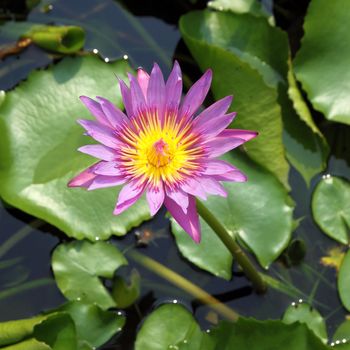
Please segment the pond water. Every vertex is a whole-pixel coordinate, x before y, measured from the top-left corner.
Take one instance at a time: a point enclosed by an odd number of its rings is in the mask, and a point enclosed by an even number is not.
[[[122,249],[134,246],[140,235],[151,235],[151,240],[142,247],[138,249],[190,280],[241,314],[261,319],[279,319],[288,305],[301,299],[315,306],[326,319],[330,335],[344,319],[345,311],[340,303],[336,287],[336,276],[334,270],[320,265],[319,261],[336,243],[322,234],[312,219],[310,204],[313,187],[324,174],[320,174],[313,179],[309,189],[298,172],[292,170],[290,175],[291,195],[296,203],[294,219],[302,219],[293,236],[302,240],[306,243],[306,256],[299,266],[287,267],[281,259],[270,266],[268,273],[283,280],[286,284],[293,285],[298,290],[296,298],[271,289],[264,295],[258,295],[252,291],[249,283],[236,266],[233,281],[226,281],[212,276],[191,265],[182,258],[175,244],[164,209],[152,220],[133,230],[123,238],[114,238],[112,242]],[[167,76],[174,56],[180,61],[189,80],[197,78],[199,73],[184,45],[175,23],[180,13],[157,7],[137,8],[137,15],[131,13],[119,2],[90,0],[78,1],[62,0],[49,3],[44,2],[28,14],[27,22],[71,24],[83,25],[87,32],[86,50],[92,51],[96,48],[103,59],[113,60],[125,56],[134,67],[142,66],[149,70],[155,60],[159,63],[163,71]],[[50,267],[50,254],[56,245],[67,238],[55,228],[2,203],[0,213],[0,321],[24,318],[59,305],[65,300],[57,288]],[[134,267],[142,275],[142,294],[137,304],[126,310],[127,323],[122,332],[102,349],[132,349],[137,328],[144,316],[161,303],[176,300],[192,310],[204,329],[217,321],[209,307],[203,305],[181,290],[139,265],[130,261],[130,265],[121,271],[126,277]],[[56,58],[32,46],[18,56],[7,57],[0,64],[0,89],[9,90],[26,77],[31,70],[45,67]],[[349,159],[345,159],[348,148],[335,142],[326,174],[341,176],[350,179]],[[337,140],[340,132],[349,135],[349,129],[331,129],[325,124],[326,136]],[[9,38],[0,31],[0,45],[9,42]]]

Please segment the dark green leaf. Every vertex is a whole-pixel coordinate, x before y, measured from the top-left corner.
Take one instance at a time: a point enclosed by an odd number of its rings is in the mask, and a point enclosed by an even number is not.
[[[304,23],[304,30],[305,34],[302,40],[301,47],[294,61],[294,65],[297,78],[300,80],[314,108],[324,113],[327,119],[350,124],[350,107],[349,103],[350,73],[348,66],[350,55],[350,47],[349,32],[347,26],[342,24],[350,22],[350,17],[349,4],[348,0],[334,0],[331,7],[328,0],[319,0],[315,1],[311,1],[308,10]],[[321,20],[324,18],[328,20]]]
[[[270,263],[276,259],[287,246],[290,240],[293,222],[292,217],[293,205],[283,186],[277,180],[274,176],[251,161],[241,152],[233,152],[222,158],[233,164],[246,173],[249,181],[245,183],[224,183],[229,195],[225,198],[211,195],[204,204],[214,212],[216,216],[233,235],[237,235],[254,253],[263,267],[268,267]],[[172,227],[180,250],[185,257],[198,266],[216,275],[228,279],[231,275],[232,256],[213,232],[201,219],[203,237],[200,244],[194,243],[186,233],[172,220]]]
[[[80,118],[92,118],[78,98],[79,95],[104,96],[121,106],[121,99],[115,76],[116,73],[122,80],[130,69],[127,63],[123,61],[107,64],[94,57],[73,58],[68,58],[45,71],[33,72],[26,81],[7,94],[5,101],[0,108],[0,164],[0,195],[10,204],[33,215],[43,219],[56,226],[67,234],[78,239],[87,238],[94,241],[95,238],[106,239],[113,234],[123,235],[133,226],[137,225],[150,216],[148,207],[144,200],[138,201],[132,209],[118,216],[112,214],[118,190],[114,189],[105,189],[87,192],[83,189],[67,189],[67,182],[80,171],[93,163],[94,159],[78,152],[77,147],[87,143],[89,138],[84,137],[82,128],[77,125],[76,120]]]
[[[323,318],[317,310],[304,303],[299,304],[294,304],[288,307],[284,314],[283,318],[283,322],[287,324],[291,324],[296,322],[305,323],[311,331],[312,331],[325,343],[327,343],[328,338],[326,326],[325,322]]]
[[[57,284],[63,294],[70,300],[80,300],[87,303],[94,303],[104,309],[111,307],[116,306],[115,302],[107,290],[101,282],[100,277],[113,279],[114,271],[121,266],[128,264],[123,255],[118,251],[116,247],[108,243],[104,242],[91,243],[86,241],[73,241],[73,242],[59,245],[52,254],[52,267]]]
[[[349,311],[350,311],[350,249],[345,256],[345,257],[340,268],[338,278],[338,289],[340,297],[341,300],[345,308]]]
[[[341,243],[345,244],[349,244],[350,218],[350,183],[340,178],[329,176],[327,175],[319,182],[314,192],[312,200],[312,210],[314,219],[320,227],[327,235]]]
[[[283,73],[287,74],[287,62],[288,48],[286,38],[280,30],[274,29],[268,25],[265,19],[246,15],[235,15],[231,13],[225,13],[205,11],[198,11],[184,15],[180,21],[180,29],[187,45],[202,70],[212,68],[214,74],[212,88],[214,94],[217,99],[227,95],[234,95],[235,99],[232,108],[239,113],[232,126],[236,128],[243,128],[259,131],[259,136],[245,145],[248,155],[257,162],[275,174],[284,185],[288,187],[287,181],[289,166],[285,159],[284,149],[282,141],[282,128],[281,109],[277,101],[278,95],[275,87],[283,78]],[[282,55],[271,55],[271,47],[261,38],[274,42],[274,50],[278,52],[285,52],[286,58],[284,63]]]

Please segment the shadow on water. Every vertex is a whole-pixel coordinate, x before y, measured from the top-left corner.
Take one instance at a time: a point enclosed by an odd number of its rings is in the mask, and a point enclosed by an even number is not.
[[[319,261],[336,243],[322,234],[313,221],[310,206],[311,194],[322,174],[315,177],[309,189],[296,171],[292,171],[290,177],[292,196],[296,203],[295,218],[303,218],[293,237],[302,239],[308,248],[305,258],[301,265],[288,267],[282,259],[272,264],[269,273],[296,287],[300,292],[297,299],[271,289],[263,296],[256,295],[252,290],[249,283],[235,265],[233,281],[227,281],[214,277],[186,262],[180,254],[174,242],[164,210],[151,221],[145,223],[122,238],[114,238],[112,242],[122,249],[143,243],[138,249],[185,277],[243,315],[255,317],[259,319],[280,318],[287,306],[301,298],[316,307],[326,319],[330,335],[344,318],[345,312],[339,301],[336,287],[336,275],[332,269],[320,266]],[[179,16],[190,9],[190,2],[179,0],[178,12],[162,18],[157,6],[152,7],[157,13],[149,8],[135,8],[135,1],[128,2],[129,10],[134,11],[135,16],[117,2],[92,0],[78,1],[53,1],[51,11],[43,11],[40,4],[27,15],[27,21],[33,22],[82,25],[87,30],[87,42],[85,48],[90,51],[97,49],[102,58],[117,59],[126,55],[134,66],[143,66],[149,70],[154,61],[159,62],[164,72],[168,73],[174,56],[180,60],[185,71],[192,79],[199,74],[197,68],[193,71],[193,62],[180,39],[180,35],[175,25]],[[57,244],[67,238],[50,225],[39,226],[36,219],[3,204],[0,211],[0,321],[28,317],[60,304],[65,301],[55,285],[50,267],[50,253]],[[142,276],[142,295],[136,304],[126,310],[127,324],[118,339],[112,340],[104,349],[131,349],[139,323],[153,308],[161,303],[177,300],[194,312],[202,327],[207,328],[217,321],[217,315],[183,291],[138,265],[131,263],[129,267],[122,269],[121,273],[127,276],[132,268],[136,268]],[[31,46],[19,56],[8,57],[0,63],[0,89],[9,89],[25,78],[31,70],[44,67],[58,58]],[[333,155],[330,159],[327,173],[350,178],[349,163],[349,128],[339,130],[334,126],[324,125],[324,131],[332,147]],[[0,26],[0,44],[11,42],[9,37]],[[341,132],[343,144],[331,140],[338,140]]]

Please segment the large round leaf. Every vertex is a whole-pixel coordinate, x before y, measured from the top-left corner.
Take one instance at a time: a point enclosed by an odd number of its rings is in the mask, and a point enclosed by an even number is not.
[[[312,331],[325,343],[327,343],[328,338],[326,326],[325,321],[319,312],[311,307],[305,303],[299,304],[294,304],[288,307],[284,314],[283,318],[283,322],[287,324],[291,324],[296,322],[305,323],[311,331]]]
[[[145,320],[137,336],[135,346],[135,350],[163,350],[175,345],[179,342],[184,340],[188,337],[192,337],[194,333],[201,334],[200,329],[198,325],[190,312],[180,305],[171,304],[169,305],[166,304],[159,307]]]
[[[350,124],[350,106],[349,102],[350,80],[350,72],[348,68],[350,57],[350,33],[347,26],[342,24],[349,23],[350,19],[349,3],[348,0],[335,0],[331,2],[331,7],[329,0],[315,0],[310,3],[307,15],[304,22],[304,30],[305,34],[302,40],[301,47],[294,61],[295,72],[303,87],[306,91],[314,107],[325,114],[328,119],[345,123]]]
[[[338,327],[333,336],[333,343],[337,345],[337,349],[345,350],[349,350],[350,348],[350,320],[346,320]],[[341,346],[338,346],[340,342]]]
[[[76,120],[80,118],[91,118],[88,111],[78,99],[79,95],[104,96],[121,106],[121,99],[115,76],[116,73],[122,79],[131,68],[123,61],[107,64],[95,57],[82,57],[80,58],[68,58],[44,71],[33,72],[26,81],[8,93],[0,109],[0,195],[9,203],[56,226],[69,235],[79,239],[86,238],[93,240],[97,238],[106,239],[112,234],[121,235],[126,233],[131,227],[139,224],[145,219],[149,218],[149,211],[146,203],[142,200],[135,204],[134,208],[116,217],[112,215],[118,190],[114,189],[105,189],[88,192],[83,189],[69,189],[66,184],[72,177],[94,162],[93,158],[79,153],[76,149],[90,141],[84,136],[82,128],[77,125]]]
[[[284,188],[274,176],[251,161],[242,152],[232,152],[226,155],[223,159],[233,164],[246,173],[249,181],[245,183],[224,183],[228,193],[227,198],[215,196],[210,196],[207,201],[203,202],[215,215],[233,235],[237,235],[254,253],[263,267],[267,268],[271,262],[275,260],[286,247],[290,239],[293,225],[292,215],[293,207],[291,201]],[[231,267],[232,257],[213,231],[201,220],[203,237],[200,244],[194,243],[186,233],[172,220],[172,227],[180,250],[185,257],[200,267],[223,278],[229,278],[231,274]]]
[[[349,244],[350,222],[350,183],[340,178],[329,176],[325,176],[318,184],[313,194],[312,205],[313,216],[316,222],[327,235],[343,244]]]
[[[288,173],[289,167],[285,157],[282,139],[282,128],[281,109],[277,102],[278,95],[275,85],[284,77],[279,73],[284,70],[287,72],[287,62],[282,60],[280,55],[271,55],[271,47],[261,44],[261,36],[267,40],[273,40],[276,50],[287,53],[287,40],[284,40],[281,31],[272,31],[264,18],[258,18],[247,15],[237,15],[230,13],[218,13],[207,11],[195,11],[182,17],[180,21],[180,30],[187,45],[202,70],[209,68],[213,70],[213,78],[212,91],[217,99],[227,95],[234,95],[235,99],[231,108],[239,113],[232,126],[259,131],[259,137],[251,141],[245,145],[249,156],[275,174],[286,187],[288,187]]]
[[[347,310],[350,311],[350,250],[349,250],[346,255],[341,265],[338,277],[338,289],[341,301]]]
[[[111,307],[116,306],[115,302],[109,293],[103,285],[100,277],[113,279],[114,271],[121,266],[128,264],[123,255],[118,251],[116,247],[108,243],[104,242],[91,243],[87,241],[74,241],[67,244],[62,244],[57,247],[53,253],[52,260],[52,267],[58,287],[65,296],[70,300],[79,300],[98,305],[104,309]]]

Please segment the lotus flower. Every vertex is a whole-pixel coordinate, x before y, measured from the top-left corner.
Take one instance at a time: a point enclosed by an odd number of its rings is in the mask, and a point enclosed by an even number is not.
[[[176,61],[166,84],[159,66],[155,64],[150,75],[140,68],[136,77],[129,74],[130,88],[122,81],[119,82],[126,113],[124,113],[108,100],[98,96],[95,100],[85,96],[79,97],[96,120],[78,120],[86,133],[101,144],[82,146],[79,150],[100,160],[68,182],[70,187],[84,187],[90,190],[120,185],[124,185],[120,192],[113,214],[118,215],[131,206],[145,193],[153,217],[163,204],[178,223],[198,244],[200,240],[200,227],[195,197],[205,200],[208,194],[226,197],[227,193],[221,182],[226,181],[241,182],[246,181],[246,176],[236,168],[218,157],[255,137],[257,133],[253,131],[230,129],[226,129],[237,113],[226,113],[232,101],[232,96],[228,96],[218,101],[196,115],[210,88],[212,73],[210,69],[192,86],[181,102],[182,92],[182,73]]]

